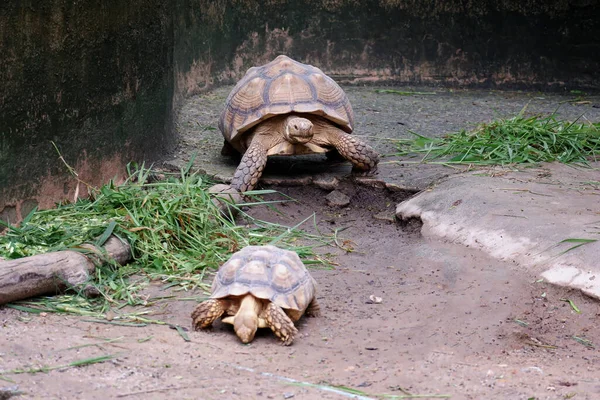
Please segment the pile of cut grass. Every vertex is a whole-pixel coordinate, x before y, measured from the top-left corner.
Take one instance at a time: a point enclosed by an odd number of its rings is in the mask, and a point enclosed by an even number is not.
[[[597,161],[600,154],[600,123],[586,123],[570,122],[558,119],[555,114],[547,116],[534,116],[526,117],[523,110],[514,118],[495,120],[490,123],[482,124],[472,131],[464,130],[438,138],[428,138],[412,132],[417,138],[395,141],[399,156],[425,154],[420,161],[424,163],[498,165],[547,162],[559,161],[560,163],[589,165],[589,161]]]
[[[88,299],[78,293],[59,296],[46,297],[17,304],[16,309],[76,313],[96,317],[110,309],[149,304],[139,293],[150,281],[159,279],[175,290],[188,290],[200,287],[206,289],[205,273],[216,270],[234,252],[248,245],[274,244],[297,252],[306,264],[322,262],[313,251],[316,246],[331,244],[333,238],[309,234],[296,227],[288,227],[254,219],[240,209],[239,212],[251,223],[241,226],[224,217],[213,203],[207,189],[212,184],[206,176],[190,173],[185,169],[178,174],[167,174],[159,181],[150,178],[156,174],[149,169],[142,167],[130,172],[128,180],[122,185],[108,184],[93,192],[89,199],[81,199],[74,203],[60,204],[54,209],[31,212],[19,226],[9,226],[0,237],[0,257],[12,259],[53,251],[75,248],[83,243],[113,234],[130,242],[135,260],[125,267],[107,266],[99,268],[90,284],[96,287],[101,296],[96,299]],[[245,206],[259,205],[267,202],[256,201]],[[255,195],[268,192],[255,191]]]

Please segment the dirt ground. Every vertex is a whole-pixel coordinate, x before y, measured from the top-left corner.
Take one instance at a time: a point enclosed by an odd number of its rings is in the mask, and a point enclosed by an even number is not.
[[[581,121],[600,121],[600,94],[583,95],[511,91],[468,90],[422,87],[402,87],[401,90],[430,94],[408,96],[378,92],[381,88],[365,86],[344,87],[354,109],[356,130],[352,134],[364,139],[382,155],[377,179],[405,188],[423,189],[436,180],[464,169],[460,167],[450,168],[434,164],[418,164],[420,158],[398,157],[394,139],[414,138],[413,132],[428,137],[437,137],[464,129],[473,129],[479,124],[499,118],[511,118],[522,112],[526,116],[555,114],[559,118]],[[239,160],[220,156],[223,138],[217,127],[219,115],[232,86],[224,86],[207,93],[189,98],[181,107],[177,124],[179,136],[178,147],[167,159],[166,163],[177,168],[183,167],[193,158],[195,167],[223,180],[231,178]],[[293,162],[287,157],[271,157],[260,180],[274,184],[294,180],[310,181],[320,175],[344,176],[350,172],[350,163],[314,163],[315,156],[306,163],[301,156],[295,156]]]
[[[107,362],[75,368],[59,369],[45,373],[5,375],[14,382],[0,381],[0,388],[19,386],[24,398],[67,399],[145,398],[218,399],[321,399],[374,398],[383,393],[445,396],[452,399],[600,399],[599,349],[586,346],[578,337],[600,345],[600,303],[579,294],[549,286],[466,247],[420,238],[418,220],[404,227],[393,221],[394,205],[407,195],[346,185],[339,189],[351,198],[349,207],[330,207],[324,199],[328,192],[310,187],[275,187],[298,201],[276,206],[280,213],[266,208],[251,208],[251,215],[292,226],[314,212],[318,229],[325,234],[340,229],[338,243],[346,250],[332,246],[320,248],[323,254],[329,253],[336,264],[333,269],[313,269],[323,317],[302,319],[298,324],[300,333],[292,347],[281,346],[269,331],[261,332],[249,346],[240,343],[230,327],[217,323],[212,331],[192,332],[190,314],[196,302],[159,298],[170,294],[159,281],[147,288],[150,316],[188,329],[189,343],[172,328],[156,325],[129,327],[87,322],[85,317],[29,314],[0,307],[0,369],[63,365],[81,359],[111,354],[116,358]],[[368,394],[357,396],[333,389],[339,384]],[[571,299],[582,313],[577,313],[563,299]],[[371,294],[382,298],[380,305],[369,301]],[[180,299],[201,293],[177,293]]]
[[[261,218],[293,226],[315,212],[316,226],[325,234],[338,229],[341,248],[330,246],[319,249],[336,263],[333,269],[313,269],[323,316],[299,321],[299,334],[292,346],[283,348],[269,331],[260,333],[250,345],[241,344],[230,327],[217,323],[212,331],[192,332],[190,315],[196,303],[185,299],[202,293],[172,293],[159,281],[147,287],[149,316],[188,329],[189,341],[166,325],[120,326],[91,322],[85,317],[30,314],[0,306],[0,370],[57,366],[92,357],[114,355],[110,361],[73,368],[59,368],[48,372],[4,375],[12,381],[0,380],[0,400],[19,387],[23,398],[58,399],[318,399],[379,398],[384,393],[407,399],[407,392],[425,398],[478,399],[600,399],[600,303],[575,292],[553,287],[517,268],[460,245],[422,238],[417,221],[403,227],[393,219],[396,204],[411,193],[392,192],[343,184],[339,189],[351,198],[349,207],[330,207],[324,198],[329,192],[310,186],[274,187],[298,201],[276,206],[280,213],[266,208],[253,208],[249,212]],[[410,130],[429,136],[437,136],[501,116],[515,115],[526,103],[530,112],[550,113],[556,109],[569,119],[583,115],[596,122],[600,114],[597,96],[586,102],[574,102],[574,97],[534,93],[436,90],[437,95],[409,96],[380,95],[371,88],[348,88],[360,131],[383,155],[395,151],[386,137],[410,137]],[[222,139],[215,129],[218,113],[230,88],[220,88],[208,94],[192,98],[183,105],[179,121],[180,145],[169,164],[185,165],[197,149],[196,167],[211,167],[230,175],[236,163],[219,156]],[[403,187],[423,188],[448,171],[430,173],[424,166],[395,166],[383,159],[381,174]],[[353,388],[366,394],[350,394],[334,386]],[[382,299],[380,305],[369,301],[371,294]],[[581,312],[577,313],[564,299],[570,299]]]

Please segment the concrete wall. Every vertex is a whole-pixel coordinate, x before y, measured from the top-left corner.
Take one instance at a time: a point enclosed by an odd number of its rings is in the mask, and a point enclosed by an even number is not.
[[[282,53],[320,67],[340,82],[377,82],[510,88],[557,89],[600,89],[600,0],[472,0],[380,0],[376,1],[342,0],[111,0],[4,0],[0,5],[0,218],[16,221],[36,205],[49,208],[55,202],[86,194],[86,187],[71,177],[51,142],[56,144],[62,156],[78,173],[81,180],[96,186],[122,174],[127,161],[155,160],[173,145],[173,112],[184,97],[217,85],[236,82],[250,66],[265,63]]]
[[[109,0],[97,1],[45,0],[4,0],[0,6],[0,218],[15,221],[26,215],[33,206],[49,207],[64,199],[73,200],[76,192],[84,196],[87,192],[86,185],[78,183],[69,173],[52,144],[54,142],[65,160],[78,172],[80,180],[96,185],[122,175],[127,161],[157,158],[172,142],[173,50],[172,10],[161,0]]]
[[[235,82],[251,66],[269,61],[280,53],[317,65],[340,82],[364,82],[393,81],[401,83],[484,87],[489,88],[522,88],[548,90],[600,89],[600,2],[596,0],[492,0],[469,1],[459,0],[430,1],[408,0],[361,1],[357,0],[180,0],[180,4],[185,11],[177,14],[175,58],[179,71],[177,85],[180,93],[193,93],[215,84]]]

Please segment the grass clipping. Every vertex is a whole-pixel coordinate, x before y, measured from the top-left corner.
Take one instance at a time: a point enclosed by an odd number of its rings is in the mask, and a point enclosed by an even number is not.
[[[397,141],[396,145],[400,156],[426,153],[420,162],[436,162],[450,164],[508,164],[550,162],[557,161],[564,163],[588,165],[590,160],[597,161],[600,153],[600,123],[583,123],[562,121],[556,118],[556,114],[544,117],[536,116],[524,117],[525,108],[516,116],[509,119],[502,119],[481,125],[472,131],[463,130],[440,138],[428,138],[412,132],[417,138]]]
[[[0,237],[0,258],[13,259],[48,252],[76,248],[83,243],[92,242],[109,231],[113,234],[128,241],[132,247],[135,262],[120,268],[109,266],[98,268],[91,283],[101,295],[98,299],[87,299],[78,293],[37,299],[35,303],[21,302],[32,310],[59,312],[96,316],[109,310],[126,306],[148,305],[149,299],[139,295],[140,290],[151,280],[161,279],[165,284],[164,288],[173,287],[177,290],[187,290],[199,287],[206,289],[205,272],[216,270],[234,252],[248,245],[275,243],[281,247],[296,251],[306,264],[319,262],[313,251],[314,246],[327,244],[328,240],[323,237],[305,233],[297,227],[289,227],[256,220],[239,210],[248,223],[241,227],[223,216],[213,203],[207,190],[211,183],[206,176],[187,173],[184,169],[178,174],[162,174],[161,180],[152,179],[157,174],[143,167],[130,172],[128,180],[122,185],[108,184],[94,191],[89,199],[81,199],[74,203],[60,204],[55,209],[31,212],[18,227],[10,225]],[[256,201],[249,206],[267,203]]]

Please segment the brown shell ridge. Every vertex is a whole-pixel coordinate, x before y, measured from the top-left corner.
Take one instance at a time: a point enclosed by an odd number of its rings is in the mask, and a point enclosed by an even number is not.
[[[210,298],[223,298],[229,296],[241,296],[249,293],[258,298],[268,300],[286,309],[291,309],[302,311],[307,307],[310,301],[310,297],[314,296],[315,286],[314,280],[295,253],[286,251],[272,246],[249,246],[232,256],[219,270],[213,284],[213,292]]]
[[[285,105],[291,103],[288,101],[284,101],[274,102],[270,101],[269,96],[270,89],[274,81],[281,77],[281,75],[287,74],[297,76],[303,75],[289,71],[282,71],[281,73],[271,78],[267,76],[264,73],[257,75],[266,81],[266,85],[263,91],[263,95],[262,97],[263,103],[253,107],[241,108],[231,104],[230,100],[237,95],[239,91],[244,85],[240,85],[240,86],[237,90],[233,89],[235,92],[227,101],[228,105],[227,106],[228,109],[245,115],[252,113],[268,105]],[[311,104],[315,102],[319,102],[318,94],[314,85],[309,85],[311,92],[311,99],[307,100],[294,102],[294,104]],[[328,103],[335,107],[344,106],[346,101],[341,100],[336,102]],[[243,81],[244,84],[247,81]]]
[[[219,128],[224,135],[226,140],[233,141],[243,133],[266,119],[278,115],[282,115],[294,112],[321,115],[347,132],[351,132],[353,128],[353,112],[349,100],[337,83],[318,68],[310,65],[299,63],[286,56],[280,56],[269,63],[259,67],[250,68],[230,93],[226,101],[226,105],[219,120]],[[273,91],[273,85],[278,85],[277,90]]]

